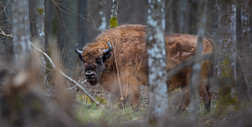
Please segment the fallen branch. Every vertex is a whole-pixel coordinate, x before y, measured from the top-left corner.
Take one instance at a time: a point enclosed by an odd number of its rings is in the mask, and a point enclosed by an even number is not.
[[[65,78],[71,82],[80,89],[90,98],[97,104],[99,105],[99,102],[85,90],[79,83],[68,76],[66,74],[56,67],[53,61],[47,54],[37,47],[31,42],[29,42],[34,48],[45,56],[48,60],[54,69],[60,72]]]
[[[194,56],[184,61],[180,64],[171,69],[167,74],[167,80],[170,80],[175,74],[179,73],[182,69],[195,63],[203,60],[209,59],[214,55],[212,54],[205,54],[207,55],[196,56],[198,57]]]

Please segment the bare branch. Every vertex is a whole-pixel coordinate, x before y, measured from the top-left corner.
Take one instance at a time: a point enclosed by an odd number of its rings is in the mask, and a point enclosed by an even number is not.
[[[31,42],[29,42],[34,48],[45,56],[49,61],[53,68],[61,73],[65,78],[71,82],[80,89],[90,98],[97,104],[99,105],[99,102],[85,90],[79,83],[68,76],[61,70],[56,67],[53,61],[47,54],[37,47]]]
[[[1,36],[5,37],[9,39],[13,39],[13,35],[11,34],[6,34],[0,27],[0,36]]]

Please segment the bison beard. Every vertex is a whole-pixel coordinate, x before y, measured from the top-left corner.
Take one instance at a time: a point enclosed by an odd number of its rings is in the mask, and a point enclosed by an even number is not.
[[[138,100],[140,95],[139,88],[140,85],[147,85],[148,78],[147,74],[148,70],[147,65],[147,52],[145,41],[145,26],[141,25],[123,25],[108,30],[101,34],[91,43],[85,46],[82,51],[77,49],[76,51],[83,62],[84,67],[87,80],[91,85],[95,85],[99,82],[102,87],[107,90],[114,93],[120,93],[119,85],[117,84],[121,83],[122,89],[122,96],[125,98],[129,98],[132,105],[138,104]],[[197,41],[197,36],[193,35],[183,34],[167,34],[165,37],[166,46],[167,62],[167,71],[168,71],[185,60],[194,55]],[[181,87],[183,91],[183,102],[181,106],[182,110],[186,109],[190,102],[189,97],[189,91],[188,86],[190,78],[191,72],[191,67],[187,67],[168,81],[168,89],[171,90]],[[209,111],[211,95],[209,94],[208,74],[211,68],[210,60],[202,62],[202,69],[201,73],[199,91],[208,111]],[[203,54],[207,54],[212,52],[212,46],[210,41],[205,39],[204,42],[204,49]],[[119,78],[116,76],[119,75]]]

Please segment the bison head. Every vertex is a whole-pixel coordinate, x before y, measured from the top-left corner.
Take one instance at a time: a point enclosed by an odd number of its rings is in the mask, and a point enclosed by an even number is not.
[[[84,67],[85,71],[85,75],[88,82],[92,85],[96,85],[97,83],[100,79],[101,75],[105,70],[105,61],[111,57],[112,53],[112,47],[110,43],[108,42],[107,41],[108,48],[106,49],[101,49],[101,47],[99,46],[91,46],[92,44],[85,47],[83,51],[76,49],[76,53],[78,54],[80,58],[83,62]]]

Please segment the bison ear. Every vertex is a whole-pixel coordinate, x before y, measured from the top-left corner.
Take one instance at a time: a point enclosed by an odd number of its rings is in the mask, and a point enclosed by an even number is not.
[[[111,57],[112,55],[112,53],[110,52],[106,52],[108,53],[104,53],[102,59],[103,57],[103,61],[105,61]]]

